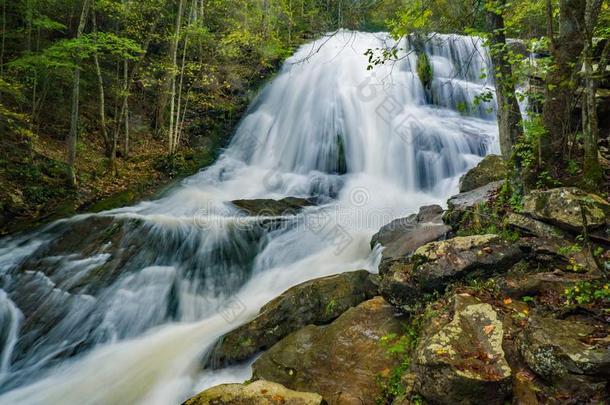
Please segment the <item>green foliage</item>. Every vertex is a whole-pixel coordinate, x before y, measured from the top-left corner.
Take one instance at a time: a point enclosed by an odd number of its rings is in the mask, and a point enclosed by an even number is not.
[[[432,82],[433,76],[433,68],[426,53],[421,52],[418,53],[417,66],[417,74],[425,88],[430,88]]]
[[[573,287],[565,288],[564,295],[566,305],[572,305],[576,304],[583,305],[601,305],[606,308],[606,311],[610,310],[607,305],[610,305],[610,285],[606,282],[580,282]]]
[[[405,374],[409,369],[411,356],[418,345],[424,322],[432,316],[432,312],[428,307],[423,312],[411,318],[405,326],[402,334],[391,333],[382,337],[379,343],[386,352],[388,357],[392,358],[398,361],[399,365],[390,370],[387,374],[377,376],[376,380],[382,392],[376,399],[376,404],[388,404],[393,402],[393,400],[403,397],[407,394],[402,379]]]

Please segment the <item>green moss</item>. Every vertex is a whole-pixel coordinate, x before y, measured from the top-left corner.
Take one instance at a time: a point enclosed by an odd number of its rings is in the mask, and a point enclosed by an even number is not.
[[[423,85],[426,89],[430,89],[431,87],[433,76],[433,68],[427,55],[425,52],[418,53],[417,66],[417,73]]]

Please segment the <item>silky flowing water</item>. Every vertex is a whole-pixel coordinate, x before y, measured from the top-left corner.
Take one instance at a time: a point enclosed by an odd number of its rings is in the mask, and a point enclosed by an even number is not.
[[[220,336],[252,318],[263,304],[298,283],[322,276],[359,269],[376,272],[381,250],[369,246],[371,236],[390,220],[413,213],[422,205],[443,204],[457,189],[459,177],[487,154],[498,151],[494,105],[475,105],[474,100],[489,85],[481,74],[490,62],[478,38],[435,34],[424,46],[433,69],[433,81],[425,88],[417,74],[417,55],[405,41],[397,61],[367,70],[366,49],[382,48],[392,42],[386,35],[342,31],[301,47],[257,97],[234,134],[233,140],[214,165],[187,179],[159,199],[95,215],[83,215],[57,222],[35,232],[0,240],[0,404],[177,404],[200,390],[216,384],[247,379],[250,375],[249,363],[217,371],[201,370],[205,354]],[[289,196],[309,198],[317,204],[296,215],[253,217],[244,215],[228,202],[238,199],[284,198]]]

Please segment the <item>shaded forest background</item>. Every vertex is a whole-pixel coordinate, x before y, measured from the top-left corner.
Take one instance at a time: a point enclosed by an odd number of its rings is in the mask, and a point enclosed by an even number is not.
[[[343,27],[366,30],[382,30],[386,21],[399,2],[352,2],[334,0],[1,0],[0,87],[0,228],[3,233],[84,210],[97,211],[126,204],[157,192],[162,185],[192,173],[211,162],[230,137],[234,126],[259,88],[302,43]]]
[[[498,115],[502,152],[514,170],[508,194],[516,207],[525,189],[573,185],[603,194],[608,192],[608,138],[610,131],[610,91],[608,70],[610,26],[610,6],[607,0],[209,0],[0,0],[0,234],[16,231],[52,219],[84,211],[98,211],[128,204],[158,192],[161,187],[212,162],[231,136],[233,128],[260,87],[302,43],[342,28],[370,31],[390,31],[396,39],[409,36],[416,45],[425,42],[433,32],[453,32],[481,36],[489,46],[494,66],[485,74],[495,86],[500,107]],[[369,51],[371,67],[397,59],[398,48]],[[423,54],[417,67],[423,82],[432,74]],[[517,104],[528,97],[527,120],[523,120]],[[494,94],[488,93],[479,96],[479,103],[489,103]]]

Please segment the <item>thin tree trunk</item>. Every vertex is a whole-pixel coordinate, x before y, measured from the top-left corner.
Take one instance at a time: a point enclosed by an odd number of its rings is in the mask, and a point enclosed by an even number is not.
[[[102,72],[99,61],[97,51],[93,53],[93,58],[98,82],[99,100],[100,128],[105,149],[106,156],[109,157],[111,150],[110,140],[108,134],[106,122],[105,101],[105,93],[104,82]],[[92,25],[94,33],[97,33],[97,28],[95,11],[92,9]]]
[[[129,105],[128,101],[129,95],[129,87],[128,62],[126,59],[124,62],[124,88],[127,93],[124,99],[125,110],[124,115],[125,122],[124,123],[124,158],[127,159],[129,155],[130,141],[129,111]]]
[[[176,102],[175,95],[176,97],[176,81],[177,59],[178,46],[180,38],[180,31],[182,23],[182,16],[184,5],[184,0],[179,0],[178,11],[176,19],[176,23],[174,37],[172,40],[171,45],[170,52],[172,60],[171,77],[171,83],[170,120],[168,136],[168,147],[170,155],[174,153],[176,147],[174,144],[174,125]]]
[[[78,131],[79,104],[80,88],[80,68],[77,62],[77,67],[74,69],[73,76],[72,105],[71,106],[71,120],[70,131],[67,140],[67,161],[68,167],[69,183],[73,188],[77,187],[76,175],[75,170],[76,151]],[[91,0],[84,0],[78,28],[76,38],[80,38],[84,31],[89,10],[91,4]]]
[[[5,52],[6,32],[6,26],[7,28],[6,19],[6,4],[7,0],[3,0],[2,7],[2,36],[0,48],[0,76],[4,76],[4,56]]]

